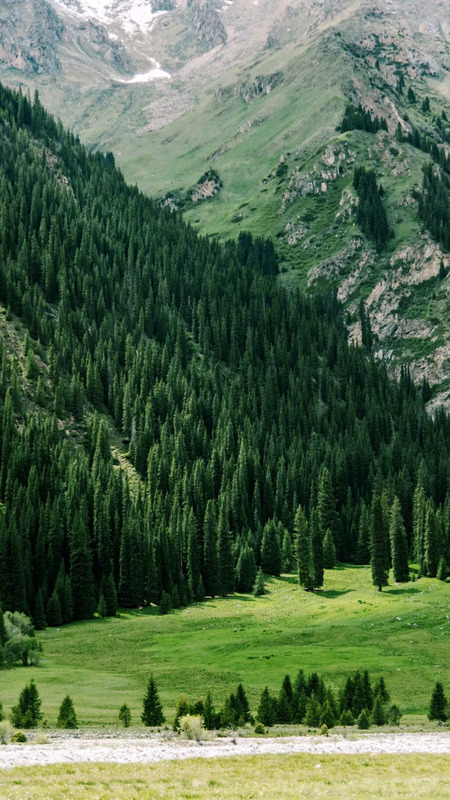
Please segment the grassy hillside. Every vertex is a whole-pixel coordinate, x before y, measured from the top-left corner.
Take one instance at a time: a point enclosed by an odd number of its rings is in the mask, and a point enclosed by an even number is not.
[[[70,692],[81,722],[92,724],[114,724],[121,703],[129,703],[134,723],[140,724],[141,703],[150,671],[155,673],[168,720],[172,719],[179,694],[184,691],[192,701],[204,696],[208,687],[217,707],[242,680],[255,713],[261,690],[266,686],[277,692],[287,671],[294,677],[300,667],[307,672],[318,671],[337,690],[351,671],[367,668],[374,677],[384,675],[393,698],[412,722],[424,720],[434,682],[439,679],[450,689],[448,654],[450,630],[450,584],[424,578],[408,586],[392,585],[379,594],[371,584],[369,568],[341,566],[326,573],[325,588],[312,594],[300,589],[294,574],[268,581],[269,594],[257,600],[250,595],[237,595],[192,606],[163,617],[154,609],[122,612],[119,618],[78,623],[38,634],[44,649],[42,664],[32,672],[42,697],[44,715],[54,725],[62,696]],[[19,668],[0,672],[0,697],[6,711],[14,704],[30,673]]]
[[[296,755],[231,758],[206,761],[171,762],[148,766],[140,765],[76,765],[18,769],[3,772],[0,790],[0,798],[7,800],[22,800],[25,792],[32,791],[33,800],[85,800],[88,796],[92,800],[128,800],[163,797],[169,800],[182,798],[237,800],[252,797],[275,797],[290,800],[324,800],[330,796],[330,786],[335,800],[369,800],[373,798],[386,797],[445,800],[450,790],[447,758],[434,756],[351,756],[316,756]]]

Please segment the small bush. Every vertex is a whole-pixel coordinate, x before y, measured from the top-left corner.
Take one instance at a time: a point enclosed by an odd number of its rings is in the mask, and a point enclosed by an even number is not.
[[[7,745],[10,741],[12,737],[14,732],[13,727],[8,720],[4,720],[0,722],[0,744]]]
[[[205,732],[203,725],[203,721],[200,716],[186,715],[179,719],[179,728],[182,736],[187,739],[199,741],[204,738]]]
[[[327,725],[325,724],[324,723],[321,727],[321,735],[328,736],[329,730]]]
[[[257,734],[262,735],[266,733],[265,728],[262,722],[257,722],[254,729],[255,734]]]
[[[25,733],[24,732],[19,730],[11,737],[11,743],[24,743],[28,741],[28,739]]]
[[[119,720],[125,728],[129,727],[131,722],[131,712],[129,708],[126,704],[123,704],[119,711]]]
[[[34,740],[36,744],[43,745],[49,744],[49,739],[46,734],[42,731],[37,731],[36,735]]]

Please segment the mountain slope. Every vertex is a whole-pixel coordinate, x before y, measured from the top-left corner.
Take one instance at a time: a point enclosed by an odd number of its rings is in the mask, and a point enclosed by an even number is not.
[[[450,31],[445,4],[434,0],[425,3],[351,0],[287,2],[239,0],[223,3],[210,0],[94,3],[81,0],[21,0],[15,4],[0,2],[3,23],[0,57],[1,74],[8,82],[40,89],[42,98],[91,145],[113,151],[127,178],[172,207],[177,205],[200,230],[221,238],[236,237],[241,230],[274,237],[288,285],[332,282],[347,308],[351,335],[360,336],[353,322],[361,297],[366,302],[379,353],[398,374],[400,364],[408,363],[416,380],[425,377],[436,388],[434,405],[449,402],[450,350],[446,310],[449,282],[443,273],[450,262],[418,220],[417,197],[428,156],[405,142],[400,148],[394,138],[398,123],[406,134],[413,126],[442,142],[436,122],[445,112],[450,94]],[[385,201],[392,236],[383,254],[375,252],[354,221],[356,195],[352,189],[353,169],[362,163],[371,164],[386,191]],[[338,131],[348,101],[386,119],[388,131],[375,135]],[[432,101],[429,112],[421,111],[426,96]],[[416,102],[409,102],[408,89],[414,90]],[[405,88],[399,91],[400,75]]]
[[[430,576],[444,575],[448,550],[450,425],[444,413],[432,420],[425,412],[426,385],[417,390],[405,371],[399,384],[389,381],[384,367],[371,358],[367,317],[361,313],[365,349],[350,345],[335,296],[307,298],[282,286],[277,276],[277,261],[272,242],[242,234],[236,243],[220,244],[201,237],[179,217],[125,184],[111,154],[89,153],[45,111],[40,102],[0,87],[0,300],[7,319],[0,333],[0,600],[6,608],[28,611],[54,625],[92,615],[102,594],[111,615],[118,599],[126,607],[164,601],[177,607],[198,598],[251,589],[258,563],[270,574],[280,574],[281,555],[301,523],[314,545],[313,586],[321,586],[320,555],[324,536],[334,544],[338,558],[368,564],[371,530],[382,517],[383,576],[390,559],[390,508],[397,494],[405,524],[404,545]]]

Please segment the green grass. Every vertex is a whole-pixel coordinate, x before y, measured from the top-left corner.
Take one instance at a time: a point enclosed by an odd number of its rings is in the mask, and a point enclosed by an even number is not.
[[[242,680],[254,711],[265,684],[277,692],[287,671],[294,677],[299,668],[320,673],[337,689],[352,670],[368,668],[374,677],[384,674],[393,699],[412,720],[426,713],[434,681],[441,679],[450,693],[450,666],[448,660],[450,630],[450,585],[429,578],[377,592],[371,584],[369,567],[342,567],[326,572],[325,591],[307,593],[299,588],[294,575],[268,581],[269,595],[256,599],[246,594],[213,600],[161,617],[154,608],[120,614],[120,618],[77,623],[38,634],[44,649],[42,664],[36,669],[17,668],[0,672],[0,699],[8,713],[29,677],[35,678],[49,724],[55,724],[59,704],[67,691],[72,695],[80,722],[100,725],[116,723],[119,706],[125,702],[130,706],[135,724],[140,722],[141,703],[150,672],[155,674],[167,717],[172,719],[179,694],[184,691],[192,701],[204,697],[209,688],[217,706]]]
[[[331,797],[335,800],[370,800],[374,798],[444,800],[450,796],[450,765],[448,757],[428,756],[326,756],[295,755],[291,756],[260,756],[180,762],[168,762],[155,765],[70,765],[19,769],[1,772],[0,798],[11,800],[110,800],[152,800],[157,797],[172,800],[182,798],[220,798],[224,800],[240,800],[246,798],[270,798],[324,800]]]

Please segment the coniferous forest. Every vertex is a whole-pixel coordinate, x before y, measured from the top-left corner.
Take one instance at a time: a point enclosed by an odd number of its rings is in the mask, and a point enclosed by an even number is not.
[[[40,102],[0,87],[0,300],[10,320],[19,320],[27,332],[24,355],[13,355],[2,333],[0,362],[0,600],[4,609],[32,614],[36,627],[90,617],[101,604],[102,615],[114,614],[118,604],[130,607],[156,602],[168,609],[199,599],[252,589],[258,567],[275,576],[298,559],[307,589],[322,585],[324,568],[336,560],[368,564],[373,553],[374,581],[381,589],[386,571],[393,564],[398,580],[408,580],[408,555],[418,562],[423,573],[435,576],[449,562],[450,498],[450,422],[442,411],[432,418],[425,413],[426,386],[416,389],[405,369],[398,383],[389,380],[384,366],[376,362],[368,349],[351,345],[335,296],[304,296],[279,284],[276,254],[271,243],[242,233],[237,241],[223,245],[201,237],[175,214],[126,185],[110,154],[89,153],[43,109]],[[128,452],[123,464],[111,455],[113,438]]]

